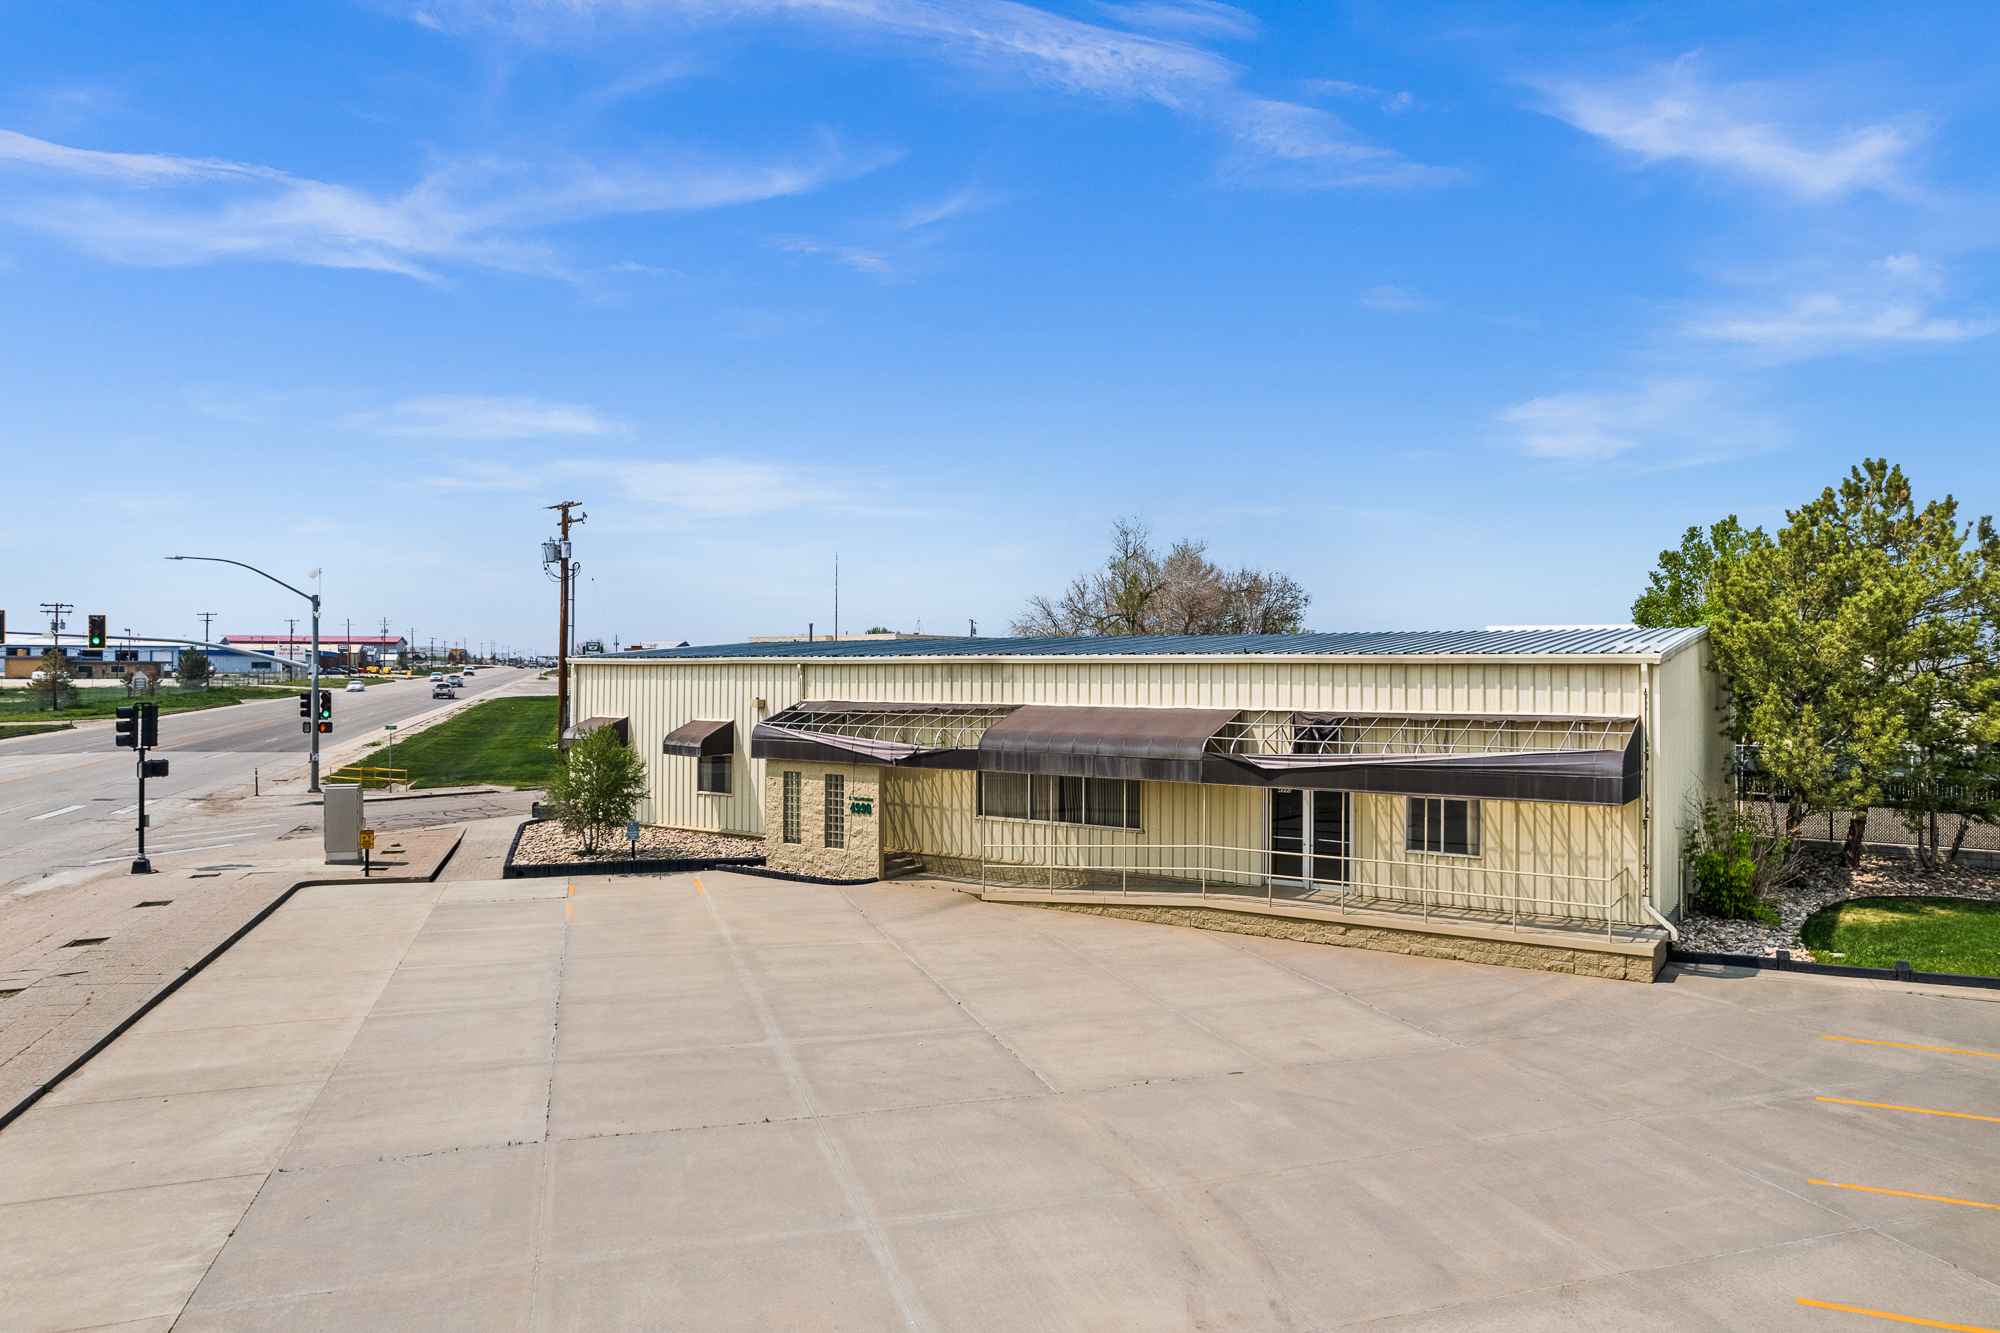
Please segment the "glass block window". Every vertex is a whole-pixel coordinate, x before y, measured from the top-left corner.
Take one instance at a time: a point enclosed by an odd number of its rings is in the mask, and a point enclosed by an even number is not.
[[[846,810],[845,777],[838,774],[827,774],[824,779],[825,789],[824,814],[824,847],[831,849],[845,848],[845,828]]]
[[[787,771],[782,774],[782,841],[787,844],[802,844],[802,774],[795,771]]]

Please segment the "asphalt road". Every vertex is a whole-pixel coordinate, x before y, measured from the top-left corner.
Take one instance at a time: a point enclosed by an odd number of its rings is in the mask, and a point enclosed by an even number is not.
[[[170,777],[148,781],[148,855],[171,855],[264,842],[320,820],[317,800],[305,794],[306,744],[294,697],[161,717],[161,745],[153,754],[170,760]],[[76,730],[0,741],[0,891],[35,892],[86,876],[135,853],[136,788],[132,752],[116,748],[111,721],[81,723]],[[334,730],[322,747],[383,735],[383,728],[444,706],[421,679],[375,683],[363,694],[335,693]],[[552,692],[553,682],[538,682],[534,671],[485,667],[458,693],[461,700],[511,693]],[[255,786],[264,798],[247,799]]]

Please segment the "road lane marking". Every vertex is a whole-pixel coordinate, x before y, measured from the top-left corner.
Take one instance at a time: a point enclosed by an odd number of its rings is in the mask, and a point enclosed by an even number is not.
[[[43,820],[84,808],[81,804],[64,807],[39,815],[31,816],[29,820],[36,821]]]
[[[1988,1058],[2000,1058],[2000,1054],[1888,1041],[1828,1036],[1823,1035],[1821,1039],[1863,1044],[1874,1044],[1911,1049],[1981,1056]]]
[[[1818,1101],[1886,1109],[1892,1109],[1958,1118],[1963,1118],[2000,1123],[2000,1117],[1985,1116],[1882,1103],[1825,1097],[1817,1097]]]
[[[1796,1300],[1801,1305],[1866,1315],[1879,1318],[1916,1325],[1957,1331],[1961,1333],[2000,1333],[2000,1331],[1986,1326],[1974,1326],[1933,1320],[1884,1312],[1866,1308],[1821,1301],[1801,1297]]]
[[[1813,1179],[1809,1179],[1809,1183],[1820,1185],[1935,1201],[1999,1210],[2000,1205],[1925,1194]]]

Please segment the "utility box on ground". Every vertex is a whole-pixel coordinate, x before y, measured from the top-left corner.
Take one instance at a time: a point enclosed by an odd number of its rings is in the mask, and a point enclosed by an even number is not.
[[[324,807],[323,831],[326,864],[361,864],[360,836],[363,825],[363,788],[357,784],[328,784],[323,787]]]

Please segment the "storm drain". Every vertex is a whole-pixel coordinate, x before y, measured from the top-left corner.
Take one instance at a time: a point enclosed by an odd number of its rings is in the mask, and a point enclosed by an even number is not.
[[[77,947],[97,945],[107,942],[108,937],[92,937],[75,939],[61,947]]]

